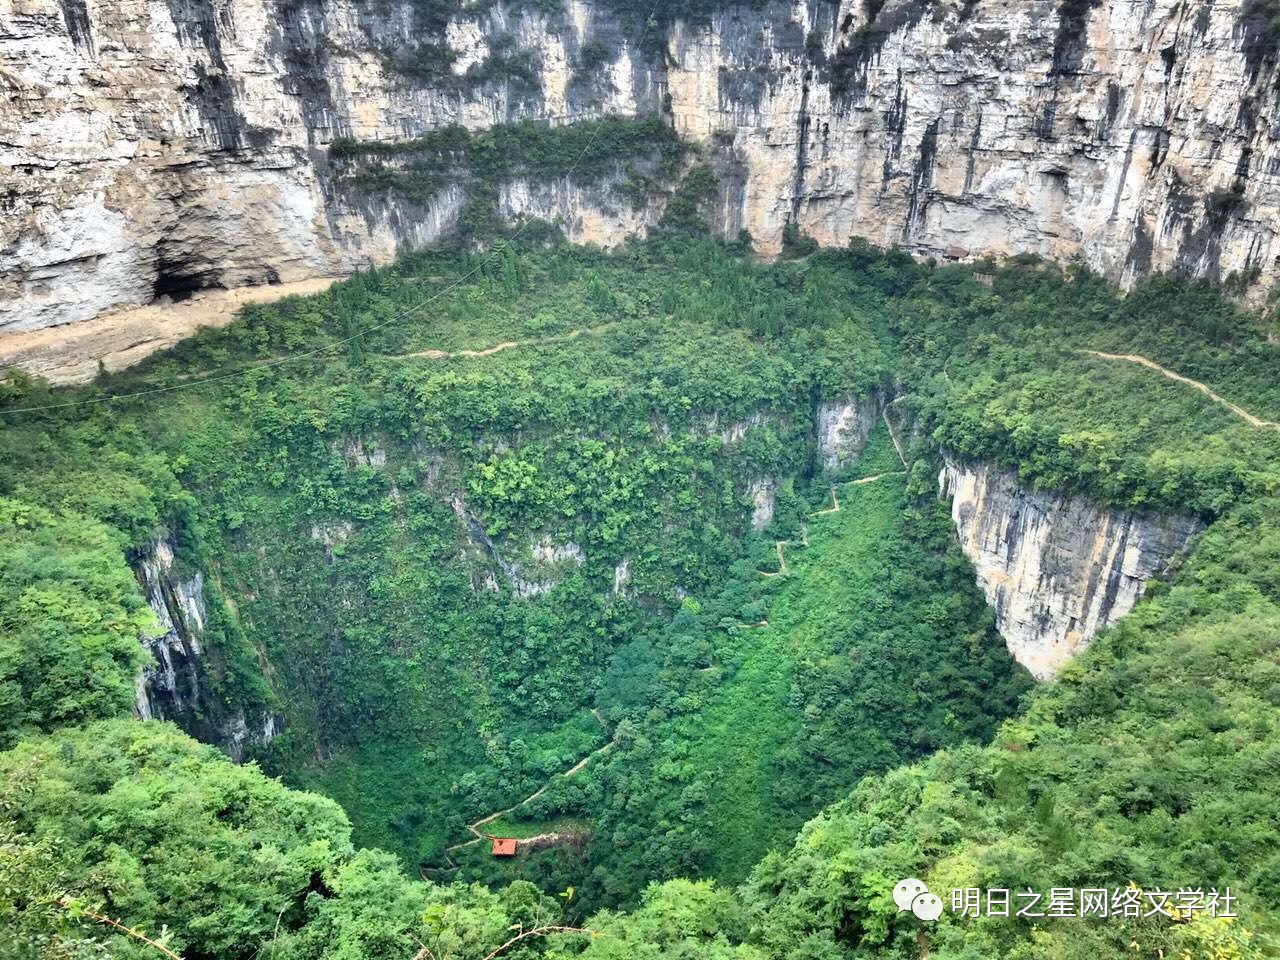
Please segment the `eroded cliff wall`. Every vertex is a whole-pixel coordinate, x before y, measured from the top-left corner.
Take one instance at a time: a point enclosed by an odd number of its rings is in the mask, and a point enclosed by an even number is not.
[[[158,629],[144,644],[154,661],[140,672],[136,680],[135,713],[142,720],[172,720],[204,741],[218,745],[237,761],[243,758],[246,749],[265,745],[277,734],[278,719],[271,711],[219,690],[227,651],[225,631],[218,630],[216,649],[209,649],[203,638],[211,623],[203,571],[195,570],[184,576],[176,569],[173,540],[163,537],[145,544],[134,559],[134,569],[146,600],[156,617]]]
[[[1020,485],[1014,472],[987,464],[964,464],[948,459],[939,477],[940,491],[952,498],[952,514],[960,545],[975,567],[978,581],[996,615],[997,626],[1015,659],[1039,679],[1049,679],[1102,628],[1130,612],[1149,579],[1161,575],[1203,527],[1197,519],[1176,515],[1150,516],[1108,509],[1082,496],[1032,491]]]
[[[1121,282],[1164,268],[1217,278],[1238,269],[1259,273],[1258,296],[1276,276],[1280,152],[1275,141],[1274,56],[1240,0],[1072,0],[876,0],[725,6],[697,24],[678,19],[679,4],[659,4],[652,26],[615,13],[607,0],[568,0],[562,9],[377,0],[0,0],[0,297],[0,338],[200,289],[295,281],[389,259],[400,246],[428,243],[452,227],[469,196],[465,180],[422,197],[358,187],[336,174],[329,147],[335,138],[397,142],[456,122],[473,130],[528,117],[560,125],[589,116],[661,113],[682,135],[702,141],[721,178],[715,225],[729,236],[748,228],[764,251],[778,250],[784,224],[794,222],[826,244],[843,244],[851,234],[946,259],[1025,252],[1078,257]],[[602,187],[562,182],[501,186],[500,214],[563,217],[570,237],[609,244],[653,221],[658,211],[633,209]]]

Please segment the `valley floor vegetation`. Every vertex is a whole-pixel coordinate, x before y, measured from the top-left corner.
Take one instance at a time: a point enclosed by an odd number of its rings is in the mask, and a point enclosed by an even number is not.
[[[1082,268],[1033,261],[940,267],[858,243],[757,262],[749,248],[670,229],[606,255],[535,228],[485,254],[427,251],[358,275],[322,295],[248,307],[240,320],[87,387],[55,390],[14,372],[0,390],[0,717],[0,954],[26,958],[155,957],[162,947],[191,960],[519,957],[888,958],[1260,957],[1277,949],[1280,884],[1280,434],[1149,368],[1089,353],[1137,354],[1206,385],[1264,421],[1280,420],[1280,354],[1260,323],[1207,286],[1154,277],[1125,295]],[[1117,508],[1194,512],[1210,524],[1189,558],[1050,684],[1034,685],[1006,653],[936,493],[940,451],[1015,468],[1025,485],[1081,492]],[[903,875],[949,887],[1233,887],[1239,920],[942,919],[926,933],[890,897]],[[167,722],[132,720],[136,678],[157,629],[131,567],[160,541],[173,547],[175,580],[202,575],[201,688],[175,714],[182,727],[218,742],[235,718],[275,717],[277,736],[250,738],[243,766]],[[871,398],[877,425],[861,455],[830,469],[816,449],[818,408]],[[466,825],[512,806],[486,829],[568,839],[508,861],[493,860]],[[772,514],[751,530],[754,491],[774,490]]]

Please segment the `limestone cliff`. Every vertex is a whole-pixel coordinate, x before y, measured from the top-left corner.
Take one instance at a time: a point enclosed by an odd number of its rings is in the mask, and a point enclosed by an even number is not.
[[[883,400],[879,393],[873,392],[864,397],[849,397],[835,401],[825,401],[818,405],[815,414],[818,455],[822,469],[829,471],[838,470],[853,463],[861,452],[879,421],[883,407]]]
[[[659,114],[681,134],[703,142],[721,177],[715,225],[729,236],[746,227],[766,252],[778,250],[783,225],[793,221],[824,243],[843,244],[852,234],[946,259],[1027,252],[1083,259],[1122,283],[1162,268],[1218,278],[1233,270],[1260,274],[1259,297],[1277,275],[1280,151],[1275,138],[1275,54],[1242,0],[1026,0],[814,0],[721,8],[699,23],[681,22],[672,3],[648,27],[617,15],[607,0],[566,0],[565,7],[346,0],[0,0],[0,358],[23,352],[22,333],[197,290],[295,282],[390,258],[400,246],[430,242],[452,227],[470,198],[465,177],[422,196],[353,186],[329,151],[334,140],[399,141],[456,123],[473,130],[530,117],[559,125],[589,116]],[[603,187],[566,178],[496,185],[499,215],[561,216],[571,237],[608,244],[652,222],[658,210],[625,205]],[[75,351],[73,337],[47,349]]]
[[[251,727],[242,705],[228,705],[211,689],[217,676],[217,665],[222,651],[207,651],[202,642],[209,621],[203,572],[197,571],[185,578],[176,573],[173,541],[162,538],[149,542],[136,556],[133,566],[147,602],[156,616],[159,630],[144,643],[154,662],[142,670],[136,680],[135,713],[143,720],[157,719],[178,721],[188,731],[225,749],[235,760],[241,760],[247,747],[265,744],[275,736],[277,721],[273,714],[263,710]]]
[[[988,464],[964,464],[948,459],[939,477],[941,492],[952,497],[952,514],[961,547],[976,568],[977,579],[995,613],[998,628],[1015,659],[1039,679],[1049,679],[1102,628],[1129,612],[1151,578],[1162,574],[1203,526],[1197,519],[1184,516],[1147,516],[1104,508],[1084,497],[1032,491],[1020,486],[1014,473]]]

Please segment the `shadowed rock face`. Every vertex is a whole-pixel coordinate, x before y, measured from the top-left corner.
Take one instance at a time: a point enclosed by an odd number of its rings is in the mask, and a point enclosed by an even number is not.
[[[208,624],[203,572],[195,571],[185,580],[175,572],[173,542],[159,538],[144,546],[133,563],[143,593],[157,620],[158,630],[144,643],[154,662],[142,670],[136,680],[135,712],[141,720],[174,720],[204,741],[218,745],[236,760],[242,759],[246,748],[265,744],[277,734],[277,717],[266,711],[251,726],[242,707],[229,708],[210,688],[219,652],[203,649],[202,638]]]
[[[1150,578],[1163,574],[1204,525],[1188,516],[1146,516],[1103,508],[1085,497],[1029,491],[1021,486],[1012,472],[986,464],[966,465],[948,459],[939,479],[941,492],[952,497],[952,514],[961,548],[976,567],[977,579],[996,615],[997,626],[1015,659],[1039,679],[1051,679],[1074,654],[1086,646],[1097,631],[1130,611]]]
[[[726,8],[705,23],[661,22],[642,45],[601,0],[569,0],[558,14],[498,7],[421,22],[421,5],[397,1],[374,8],[349,0],[5,0],[0,23],[0,196],[0,334],[86,320],[106,311],[212,288],[299,281],[389,259],[402,246],[429,243],[451,228],[468,197],[465,180],[418,199],[343,185],[326,150],[335,137],[395,141],[457,122],[473,130],[528,117],[561,123],[589,116],[664,112],[678,132],[704,142],[722,177],[717,227],[731,236],[746,227],[766,253],[775,251],[789,219],[826,244],[843,244],[851,234],[944,258],[1025,252],[1076,257],[1121,282],[1166,268],[1211,277],[1256,267],[1260,297],[1276,274],[1280,149],[1273,139],[1275,62],[1243,15],[1243,0],[1191,5],[1174,0],[1068,4],[982,0],[797,2]],[[609,244],[653,221],[659,211],[630,208],[605,187],[564,181],[545,185],[516,182],[499,187],[500,214],[562,217],[571,238]],[[496,58],[523,64],[521,77],[483,68]]]

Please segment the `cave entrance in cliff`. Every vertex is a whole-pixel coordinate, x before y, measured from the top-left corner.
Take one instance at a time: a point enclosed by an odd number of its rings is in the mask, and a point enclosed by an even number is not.
[[[153,299],[158,300],[166,298],[173,302],[181,302],[191,299],[197,292],[207,289],[225,289],[215,271],[199,269],[187,259],[174,259],[161,254],[156,263],[156,275],[153,285]]]

